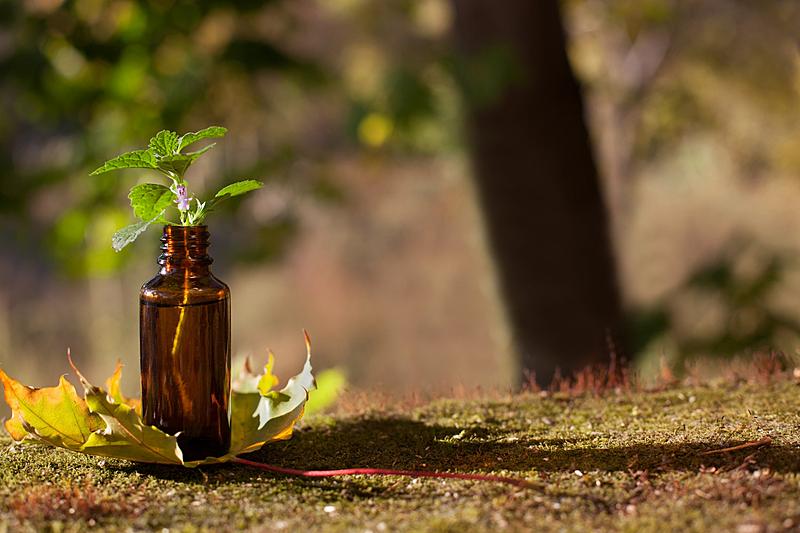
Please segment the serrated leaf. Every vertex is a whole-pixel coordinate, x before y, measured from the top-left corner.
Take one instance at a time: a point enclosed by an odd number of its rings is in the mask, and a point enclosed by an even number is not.
[[[243,180],[228,185],[224,187],[216,193],[215,198],[232,197],[247,193],[248,192],[259,189],[264,186],[262,182],[255,180]]]
[[[149,140],[149,148],[152,153],[160,157],[168,156],[178,153],[180,144],[178,134],[175,132],[167,130],[162,130]]]
[[[199,131],[186,133],[180,138],[178,151],[181,151],[185,147],[197,141],[209,138],[221,138],[227,133],[227,129],[220,126],[211,126]]]
[[[115,251],[119,252],[126,246],[134,241],[154,222],[163,215],[163,211],[161,214],[149,221],[142,221],[125,227],[117,231],[112,237],[112,246]]]
[[[159,184],[145,183],[133,187],[129,192],[128,197],[135,216],[144,221],[150,221],[159,217],[172,203],[174,195],[168,187]]]
[[[135,150],[116,157],[106,162],[100,167],[89,175],[95,175],[114,170],[125,169],[140,168],[157,169],[156,159],[150,150]]]
[[[12,411],[13,417],[5,426],[13,438],[17,439],[21,436],[20,427],[29,428],[29,431],[48,441],[69,449],[76,450],[82,447],[92,432],[103,426],[99,418],[90,414],[85,401],[78,396],[73,386],[62,375],[56,387],[36,388],[28,387],[9,377],[4,371],[0,369],[0,377],[5,389],[5,399]]]

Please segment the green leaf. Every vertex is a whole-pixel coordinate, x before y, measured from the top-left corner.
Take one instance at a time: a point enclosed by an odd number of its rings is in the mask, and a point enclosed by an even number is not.
[[[211,126],[197,132],[190,132],[183,135],[179,140],[179,146],[178,151],[181,151],[185,147],[200,140],[210,138],[221,138],[227,133],[227,129],[220,126]]]
[[[244,181],[235,182],[224,187],[216,193],[215,198],[234,197],[263,187],[263,183],[256,180],[242,180]]]
[[[163,170],[176,173],[182,176],[193,162],[199,157],[217,144],[213,143],[200,150],[183,154],[177,154],[160,158],[158,162],[158,167]]]
[[[212,143],[199,150],[187,153],[184,155],[191,156],[192,160],[193,161],[206,152],[215,146],[216,146],[216,143]]]
[[[154,222],[164,214],[163,212],[151,220],[147,221],[142,221],[125,227],[117,231],[112,237],[112,246],[115,251],[119,252],[126,246],[134,241]]]
[[[149,148],[151,152],[157,156],[162,157],[176,154],[179,150],[180,144],[178,134],[172,131],[166,130],[162,130],[149,140]]]
[[[116,157],[106,162],[100,167],[89,175],[95,175],[107,172],[112,170],[138,168],[142,168],[157,169],[156,159],[150,150],[135,150]]]
[[[150,221],[159,217],[172,203],[175,194],[167,187],[159,184],[145,183],[133,187],[129,192],[128,197],[135,216],[144,221]]]
[[[19,437],[21,427],[35,436],[52,444],[74,450],[79,450],[87,440],[92,432],[103,426],[100,419],[90,414],[84,401],[78,396],[74,387],[62,375],[57,386],[44,388],[33,388],[25,386],[8,376],[4,371],[0,370],[0,377],[5,389],[5,399],[12,411],[12,419],[6,423],[6,427],[12,437]]]
[[[162,170],[178,174],[179,176],[183,176],[193,160],[189,155],[177,154],[176,155],[166,156],[158,160],[158,167]]]

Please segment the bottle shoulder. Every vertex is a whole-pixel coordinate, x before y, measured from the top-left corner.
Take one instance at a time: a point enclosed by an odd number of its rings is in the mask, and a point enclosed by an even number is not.
[[[140,301],[145,302],[169,305],[182,305],[212,302],[230,298],[230,291],[229,286],[210,273],[197,276],[186,276],[180,271],[166,274],[158,273],[150,280],[143,284],[140,291]]]

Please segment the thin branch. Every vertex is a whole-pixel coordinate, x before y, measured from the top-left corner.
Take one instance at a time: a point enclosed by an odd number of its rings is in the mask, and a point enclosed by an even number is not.
[[[770,445],[772,442],[772,438],[768,436],[761,439],[754,441],[747,442],[740,445],[725,448],[703,452],[699,454],[704,456],[724,453],[737,451],[750,448]]]

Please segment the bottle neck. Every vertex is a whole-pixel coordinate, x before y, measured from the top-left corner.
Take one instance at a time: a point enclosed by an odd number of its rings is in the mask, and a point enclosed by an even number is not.
[[[161,249],[162,252],[157,262],[161,267],[161,274],[169,274],[177,272],[183,272],[191,276],[207,275],[209,271],[209,266],[213,261],[207,253],[209,242],[209,233],[206,226],[180,226],[166,225],[163,229]]]

